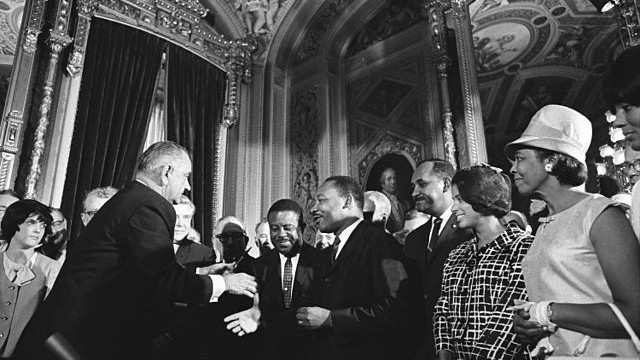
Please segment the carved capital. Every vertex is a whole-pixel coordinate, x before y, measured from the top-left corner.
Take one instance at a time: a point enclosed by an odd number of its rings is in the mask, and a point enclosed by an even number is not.
[[[29,29],[27,29],[25,33],[23,45],[23,50],[27,53],[31,54],[35,53],[37,46],[37,38],[40,32],[39,30]]]
[[[31,9],[29,14],[28,21],[25,31],[23,45],[22,43],[23,49],[26,53],[31,54],[35,53],[37,46],[37,40],[38,36],[41,32],[44,14],[45,0],[33,0],[31,4]]]
[[[50,35],[46,42],[54,55],[59,55],[61,51],[71,43],[73,39],[66,35],[57,33],[52,30]]]
[[[224,54],[225,60],[225,68],[229,74],[233,73],[240,81],[247,83],[251,81],[252,73],[252,67],[254,59],[254,54],[258,48],[257,41],[251,36],[241,39],[227,42],[228,48]]]

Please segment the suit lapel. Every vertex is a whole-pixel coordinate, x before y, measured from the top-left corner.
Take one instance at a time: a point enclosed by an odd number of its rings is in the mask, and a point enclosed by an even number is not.
[[[301,306],[301,299],[302,295],[305,291],[311,284],[313,275],[313,271],[307,262],[307,258],[305,254],[304,244],[303,248],[300,254],[296,270],[293,289],[292,300],[292,306]]]
[[[267,266],[267,271],[264,286],[272,288],[271,294],[274,294],[274,297],[279,307],[284,308],[284,295],[282,287],[282,278],[279,253],[274,249],[269,254],[269,266]]]
[[[364,229],[365,224],[364,221],[361,221],[354,230],[348,238],[346,243],[343,247],[339,253],[337,258],[332,267],[332,271],[338,267],[343,261],[351,255],[355,248],[357,248],[357,243]]]
[[[437,238],[435,242],[432,241],[431,246],[431,251],[427,250],[426,262],[425,267],[429,265],[433,259],[437,257],[437,255],[442,248],[444,243],[446,243],[448,238],[450,238],[453,233],[455,233],[457,226],[454,229],[454,225],[456,224],[454,216],[450,216],[445,226],[440,234]],[[427,233],[427,240],[428,238],[428,231]]]

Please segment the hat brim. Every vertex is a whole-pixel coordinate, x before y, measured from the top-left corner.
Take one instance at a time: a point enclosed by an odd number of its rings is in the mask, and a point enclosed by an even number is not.
[[[515,152],[519,149],[525,147],[532,147],[556,152],[564,154],[572,157],[584,164],[586,164],[586,154],[577,150],[573,144],[554,138],[548,138],[526,135],[514,141],[507,144],[504,149],[504,154],[509,160],[513,160]]]

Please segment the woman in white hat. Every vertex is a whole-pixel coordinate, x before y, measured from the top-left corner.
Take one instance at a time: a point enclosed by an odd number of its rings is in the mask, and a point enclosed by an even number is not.
[[[585,155],[591,141],[591,124],[588,119],[573,109],[558,105],[547,105],[537,112],[520,138],[505,146],[505,153],[513,162],[511,170],[517,190],[524,195],[537,194],[547,205],[549,216],[540,219],[541,224],[536,233],[534,242],[522,264],[523,272],[530,302],[522,304],[514,316],[514,329],[522,339],[539,343],[533,353],[551,353],[555,356],[637,356],[637,352],[628,338],[627,332],[608,303],[615,304],[636,331],[640,328],[640,246],[622,210],[616,207],[614,202],[600,195],[578,191],[574,188],[584,183],[586,175]]]

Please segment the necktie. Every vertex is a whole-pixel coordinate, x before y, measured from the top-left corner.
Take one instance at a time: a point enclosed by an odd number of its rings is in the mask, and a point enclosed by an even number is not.
[[[433,220],[432,225],[432,229],[427,248],[430,251],[432,251],[432,245],[433,243],[434,245],[437,240],[439,235],[439,231],[442,223],[442,219],[438,217]]]
[[[331,261],[332,265],[333,265],[337,257],[339,248],[339,245],[341,241],[339,237],[336,236],[334,240],[334,242],[332,246],[331,259]]]
[[[291,258],[287,258],[284,268],[283,285],[284,301],[286,309],[291,306],[292,296],[292,284],[293,280],[292,271],[292,263]]]

